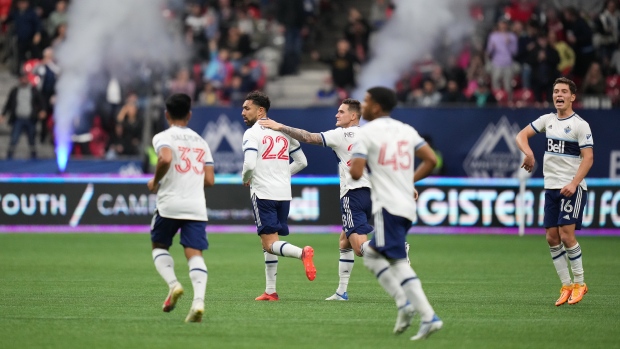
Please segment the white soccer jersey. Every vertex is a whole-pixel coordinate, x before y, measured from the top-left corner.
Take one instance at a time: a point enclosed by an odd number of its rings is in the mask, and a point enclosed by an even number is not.
[[[371,187],[367,172],[365,169],[362,176],[359,180],[354,180],[350,174],[350,167],[353,144],[356,139],[356,133],[360,131],[360,126],[353,126],[348,128],[336,128],[336,129],[320,133],[323,141],[323,146],[332,148],[338,159],[338,163],[340,182],[340,197],[343,197],[349,190],[364,187]]]
[[[412,221],[416,221],[416,207],[414,197],[414,186],[413,182],[414,170],[414,156],[415,150],[427,143],[413,127],[388,117],[382,117],[369,122],[360,128],[353,151],[353,157],[366,158],[369,169],[369,176],[372,187],[371,195],[373,204],[372,213],[380,212],[384,208],[392,215],[404,217]]]
[[[251,194],[261,199],[283,201],[292,200],[291,189],[291,173],[289,163],[289,155],[294,152],[301,151],[300,143],[296,140],[283,133],[263,127],[256,123],[244,133],[243,140],[243,147],[244,154],[249,151],[257,152],[257,157],[256,166],[253,172],[251,180]]]
[[[547,140],[547,145],[543,161],[544,189],[561,189],[572,181],[582,160],[581,155],[581,149],[590,147],[593,147],[593,139],[589,124],[581,118],[575,113],[566,118],[558,118],[557,113],[550,113],[541,116],[530,124],[534,131],[538,133],[545,132]],[[587,190],[585,179],[579,184],[583,190]]]
[[[204,189],[204,165],[213,165],[213,158],[209,146],[203,138],[190,128],[172,126],[168,129],[153,136],[153,146],[157,153],[163,147],[171,148],[173,155],[169,170],[160,182],[160,186],[157,195],[157,211],[161,217],[176,219],[207,221],[207,210]]]

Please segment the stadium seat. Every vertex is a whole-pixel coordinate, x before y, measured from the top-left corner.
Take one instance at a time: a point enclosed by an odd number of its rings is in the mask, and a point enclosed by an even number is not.
[[[531,90],[529,89],[521,88],[523,89],[518,89],[513,92],[513,103],[514,101],[516,107],[528,107],[532,105],[534,101],[534,96]]]
[[[508,95],[505,91],[501,89],[496,89],[498,90],[493,90],[493,94],[495,98],[497,101],[497,105],[500,106],[506,106],[509,104]]]

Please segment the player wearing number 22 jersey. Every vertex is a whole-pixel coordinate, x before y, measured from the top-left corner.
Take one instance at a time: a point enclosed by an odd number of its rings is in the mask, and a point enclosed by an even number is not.
[[[265,260],[266,287],[264,293],[255,300],[277,301],[279,298],[276,292],[276,280],[278,256],[290,257],[301,259],[304,265],[307,277],[311,282],[316,277],[316,270],[313,263],[313,247],[307,246],[302,249],[285,241],[280,241],[278,237],[290,235],[287,222],[291,198],[291,176],[307,166],[307,161],[298,141],[292,139],[287,135],[258,125],[257,120],[267,118],[267,112],[270,106],[270,101],[267,95],[257,91],[248,94],[244,103],[242,114],[244,121],[250,128],[244,133],[242,148],[244,152],[244,161],[242,173],[242,180],[245,186],[250,186],[251,200],[258,234],[261,239]],[[291,164],[290,158],[294,159]]]
[[[207,279],[207,269],[201,252],[209,247],[205,230],[207,223],[207,212],[204,188],[214,185],[214,174],[213,159],[209,147],[203,138],[187,127],[191,114],[191,98],[184,94],[175,94],[166,99],[166,117],[170,128],[154,136],[153,145],[158,155],[155,176],[148,183],[148,188],[157,194],[157,207],[154,214],[151,227],[152,255],[156,269],[169,286],[169,291],[163,306],[164,313],[174,309],[177,301],[184,291],[174,273],[174,261],[168,251],[174,236],[180,228],[181,234],[180,240],[188,260],[189,272],[194,291],[194,300],[185,322],[200,322],[204,311],[204,301]]]
[[[375,87],[367,91],[362,108],[362,116],[370,122],[361,127],[354,145],[350,172],[353,179],[359,179],[363,174],[364,168],[368,167],[369,177],[372,187],[372,210],[374,217],[375,234],[364,254],[364,263],[373,273],[382,287],[394,298],[398,311],[394,333],[398,334],[404,332],[410,325],[416,311],[420,313],[422,321],[418,332],[411,340],[424,339],[442,327],[443,323],[435,314],[422,288],[420,280],[406,260],[405,242],[407,233],[416,217],[416,210],[414,196],[414,182],[424,178],[431,173],[436,163],[435,153],[413,127],[388,117],[397,104],[396,94],[392,90],[382,87]],[[414,170],[414,155],[422,160],[419,166]],[[396,296],[399,292],[407,295],[404,300]]]

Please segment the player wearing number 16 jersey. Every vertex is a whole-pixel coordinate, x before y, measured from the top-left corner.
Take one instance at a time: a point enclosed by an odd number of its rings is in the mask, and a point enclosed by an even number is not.
[[[587,187],[584,179],[593,164],[593,137],[588,123],[573,111],[572,104],[576,97],[576,84],[567,78],[558,78],[554,83],[552,97],[557,112],[543,115],[519,132],[516,139],[518,147],[526,155],[522,167],[530,173],[533,169],[535,160],[528,139],[539,133],[546,133],[547,146],[543,161],[543,170],[545,194],[545,203],[544,224],[546,231],[546,237],[554,265],[562,283],[560,296],[554,305],[559,306],[567,302],[571,305],[578,303],[588,291],[584,278],[581,248],[575,237],[575,230],[581,229],[582,218],[587,199]],[[569,263],[575,280],[571,280],[568,268]]]
[[[382,287],[395,299],[398,312],[394,333],[399,334],[409,327],[413,318],[415,311],[420,312],[422,321],[419,331],[411,340],[423,339],[442,327],[443,323],[435,314],[422,288],[420,280],[406,260],[405,240],[408,231],[416,217],[416,210],[414,196],[414,182],[424,178],[430,174],[435,167],[436,159],[434,152],[413,127],[388,117],[397,102],[396,95],[392,90],[382,87],[368,89],[362,108],[362,116],[370,122],[361,127],[354,147],[350,172],[353,179],[360,179],[367,165],[372,189],[372,210],[374,217],[375,234],[364,254],[364,263],[373,273]],[[407,296],[404,303],[394,296],[399,290]],[[414,172],[414,155],[423,160]]]
[[[207,222],[207,212],[204,188],[214,185],[214,173],[213,160],[210,149],[202,137],[187,127],[191,114],[191,98],[184,94],[175,94],[166,99],[166,117],[170,128],[154,136],[153,145],[158,157],[154,178],[148,181],[148,189],[157,193],[157,204],[151,225],[152,255],[156,269],[169,286],[169,292],[163,306],[164,313],[174,309],[177,301],[184,291],[174,272],[174,262],[168,251],[174,236],[180,228],[181,240],[189,266],[189,273],[194,291],[194,300],[185,322],[200,322],[204,311],[204,301],[207,279],[207,269],[201,252],[209,247],[205,230]]]
[[[242,180],[245,186],[250,186],[251,198],[258,234],[261,239],[265,261],[266,287],[265,292],[255,300],[277,301],[278,297],[276,290],[276,280],[278,256],[290,257],[301,259],[304,265],[307,277],[311,282],[316,277],[316,270],[313,263],[313,247],[307,246],[302,249],[285,241],[280,241],[278,236],[287,236],[289,232],[287,222],[291,198],[291,175],[298,172],[307,166],[307,161],[299,142],[280,132],[274,131],[259,125],[256,120],[267,118],[270,102],[268,96],[261,92],[257,91],[249,93],[244,103],[242,114],[244,121],[249,128],[244,134],[242,147],[244,152],[244,161],[242,173]],[[289,155],[294,160],[290,164]]]

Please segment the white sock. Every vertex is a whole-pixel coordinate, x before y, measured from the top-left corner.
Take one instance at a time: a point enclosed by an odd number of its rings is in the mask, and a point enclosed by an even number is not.
[[[581,249],[579,243],[576,243],[572,248],[566,248],[566,250],[573,274],[574,279],[574,283],[583,284],[584,282],[584,272],[582,264],[582,254]]]
[[[394,275],[390,270],[390,264],[384,257],[377,253],[372,248],[368,248],[364,256],[364,265],[376,276],[379,283],[390,296],[395,300],[397,308],[400,308],[407,304],[407,298],[403,289]]]
[[[347,292],[348,282],[349,284],[350,275],[354,265],[354,251],[350,248],[348,249],[340,249],[339,270],[339,284],[338,288],[336,292],[341,295]]]
[[[291,257],[301,259],[302,249],[285,241],[275,241],[271,247],[273,254],[286,257]]]
[[[398,259],[391,264],[391,269],[402,287],[407,297],[411,302],[417,312],[418,311],[421,315],[421,320],[427,322],[432,320],[434,313],[434,311],[425,294],[422,288],[421,282],[411,267],[407,262],[406,259]]]
[[[168,251],[163,249],[156,248],[152,250],[152,255],[153,259],[156,269],[161,276],[168,285],[171,288],[178,283],[177,278],[174,271],[174,261]]]
[[[363,257],[365,254],[365,250],[369,248],[369,240],[368,240],[361,244],[360,248],[360,252],[362,255]]]
[[[189,274],[192,284],[194,292],[193,305],[200,303],[204,304],[204,301],[208,277],[208,273],[206,265],[202,256],[194,256],[188,260],[189,270]]]
[[[276,292],[276,280],[278,261],[278,256],[269,253],[264,250],[265,264],[265,268],[266,284],[265,293],[271,294]]]
[[[572,284],[572,283],[568,268],[568,264],[566,255],[566,251],[562,242],[560,245],[554,246],[550,246],[550,251],[552,259],[558,275],[561,281],[564,286],[568,286]]]

